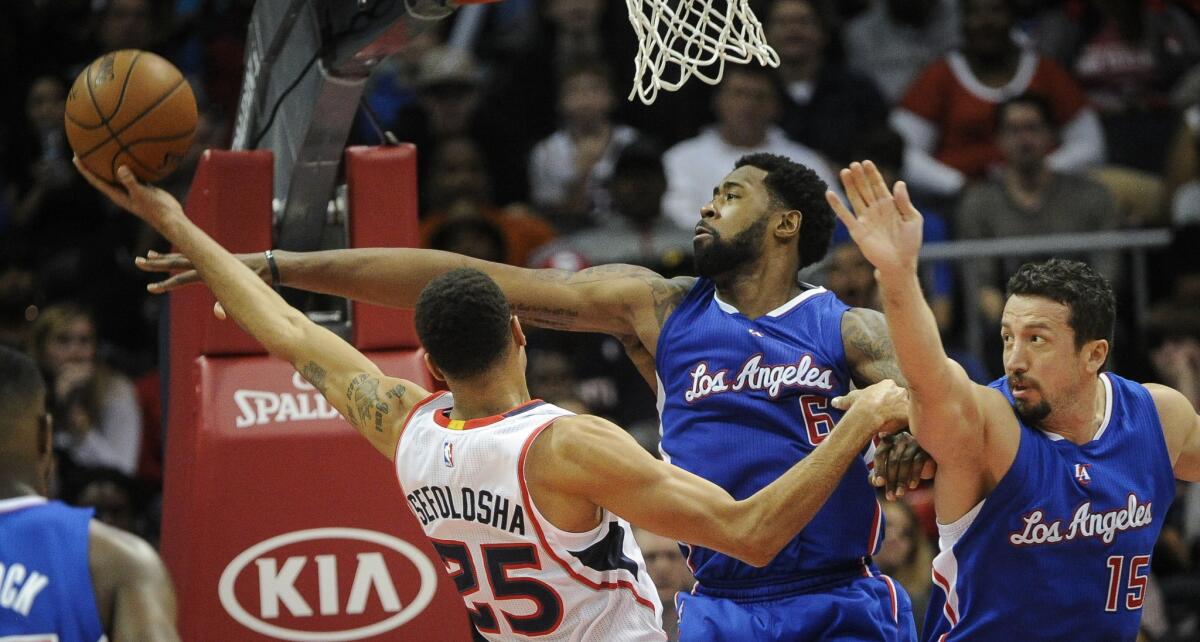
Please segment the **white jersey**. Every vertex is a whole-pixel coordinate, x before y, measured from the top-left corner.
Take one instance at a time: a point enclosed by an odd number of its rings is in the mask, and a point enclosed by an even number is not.
[[[466,421],[449,420],[453,399],[450,393],[436,393],[413,407],[397,448],[396,471],[410,508],[437,549],[467,606],[475,627],[487,640],[514,640],[636,642],[666,640],[661,625],[662,607],[628,523],[604,508],[598,527],[583,533],[564,532],[547,521],[532,502],[524,477],[525,456],[535,437],[556,419],[573,413],[536,399],[500,415]]]

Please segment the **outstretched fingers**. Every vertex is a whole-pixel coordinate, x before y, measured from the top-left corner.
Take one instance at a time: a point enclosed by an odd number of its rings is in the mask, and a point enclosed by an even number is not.
[[[892,197],[886,183],[876,165],[871,160],[867,160],[862,163],[865,181],[873,202],[877,202],[884,201]]]
[[[839,196],[832,190],[827,190],[825,196],[827,201],[834,212],[846,227],[854,239],[860,229],[862,224],[846,207]]]
[[[903,181],[897,181],[894,192],[897,208],[903,220],[921,220],[922,216],[916,208],[912,201],[905,182]]]

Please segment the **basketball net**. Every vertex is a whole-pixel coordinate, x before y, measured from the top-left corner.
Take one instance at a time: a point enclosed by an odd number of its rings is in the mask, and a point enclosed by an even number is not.
[[[636,96],[646,105],[653,104],[659,90],[676,91],[692,76],[710,85],[717,85],[721,80],[726,62],[745,64],[755,60],[761,65],[775,67],[779,65],[778,55],[765,41],[762,25],[749,6],[749,0],[626,0],[631,22],[639,40],[639,49],[635,59],[634,86],[627,99],[632,100]]]

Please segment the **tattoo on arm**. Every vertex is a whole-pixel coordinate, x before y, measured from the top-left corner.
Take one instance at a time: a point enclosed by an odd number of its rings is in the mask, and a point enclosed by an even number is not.
[[[844,314],[842,326],[842,336],[847,356],[856,384],[867,385],[886,379],[892,379],[900,386],[908,385],[897,362],[885,319],[882,314],[873,310],[853,309]]]
[[[389,404],[381,400],[379,391],[380,379],[365,373],[354,376],[348,387],[346,397],[350,404],[349,408],[356,417],[346,417],[351,422],[362,429],[368,422],[372,422],[376,431],[383,432],[383,417],[391,412]],[[397,386],[403,394],[402,386]]]
[[[301,371],[301,375],[319,391],[325,393],[325,384],[326,372],[324,368],[312,361],[304,365]]]
[[[694,283],[695,279],[686,277],[680,277],[673,279],[665,279],[656,275],[655,278],[645,278],[650,286],[656,321],[661,330],[670,314],[691,288]]]
[[[522,319],[527,320],[536,327],[561,330],[569,330],[575,327],[575,322],[579,315],[577,310],[567,308],[513,303],[513,311]]]

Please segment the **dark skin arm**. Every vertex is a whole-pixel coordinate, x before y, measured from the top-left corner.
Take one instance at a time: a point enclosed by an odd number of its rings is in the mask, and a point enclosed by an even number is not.
[[[898,385],[908,386],[896,360],[885,317],[876,310],[854,308],[844,313],[841,326],[844,349],[855,385],[861,388],[886,379],[896,381]],[[927,453],[921,449],[909,432],[899,432],[884,438],[876,445],[874,479],[875,485],[884,488],[889,499],[903,496],[906,487],[914,490],[922,479],[933,478],[936,465]]]
[[[135,536],[93,520],[90,527],[89,540],[89,563],[96,600],[103,628],[112,642],[172,642],[180,639],[175,627],[176,605],[173,588],[165,567],[155,552],[146,542]]]

